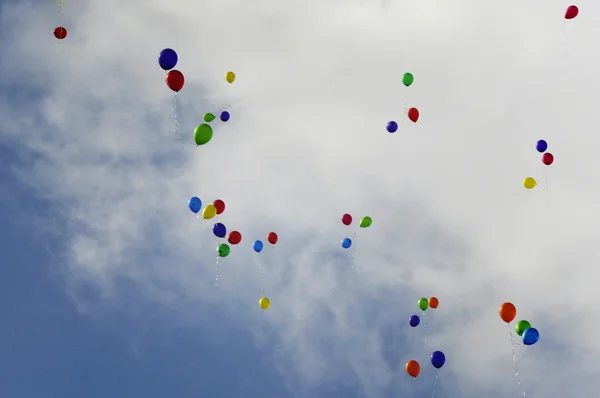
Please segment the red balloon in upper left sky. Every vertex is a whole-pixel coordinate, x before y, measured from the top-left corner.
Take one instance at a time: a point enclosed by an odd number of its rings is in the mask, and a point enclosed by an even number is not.
[[[54,29],[54,35],[56,38],[61,40],[66,38],[67,36],[67,32],[66,28],[62,27],[59,26]]]
[[[184,84],[184,77],[182,73],[180,71],[176,70],[170,70],[167,74],[165,79],[166,81],[167,86],[172,90],[176,92],[178,92],[183,88]]]

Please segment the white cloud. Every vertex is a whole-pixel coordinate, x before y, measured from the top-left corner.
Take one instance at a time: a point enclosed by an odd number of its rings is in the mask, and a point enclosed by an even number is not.
[[[266,267],[265,285],[273,306],[266,318],[277,334],[282,358],[294,360],[295,375],[310,383],[340,380],[351,368],[369,398],[406,376],[386,363],[384,328],[407,319],[420,296],[437,295],[442,302],[430,327],[431,339],[448,354],[448,368],[465,396],[516,389],[507,332],[496,314],[500,302],[514,301],[521,316],[542,327],[540,345],[518,352],[524,386],[542,394],[589,395],[597,373],[600,338],[589,332],[600,326],[593,305],[597,300],[597,205],[599,165],[596,146],[598,65],[594,42],[600,6],[586,5],[578,18],[565,24],[561,17],[568,4],[556,1],[486,3],[463,0],[458,2],[266,1],[219,0],[155,2],[81,2],[67,5],[69,37],[56,48],[51,32],[58,19],[49,10],[24,4],[7,8],[3,23],[14,20],[13,42],[3,59],[15,84],[25,82],[44,88],[41,124],[27,119],[29,109],[1,109],[14,136],[40,154],[38,163],[24,175],[46,195],[67,203],[71,220],[78,225],[70,238],[68,277],[74,292],[83,280],[97,284],[108,297],[118,297],[117,278],[132,278],[149,299],[174,307],[193,301],[217,303],[244,322],[257,325],[258,273],[249,242],[273,230],[280,234],[280,243],[261,254]],[[179,95],[180,132],[189,135],[204,113],[230,107],[232,121],[216,127],[212,143],[195,149],[172,134],[172,99],[155,58],[163,47],[176,48],[187,84]],[[228,206],[222,222],[244,234],[244,246],[233,248],[231,257],[221,260],[221,297],[213,294],[214,240],[186,209],[186,200],[194,194],[207,201],[222,197]],[[358,232],[356,268],[350,269],[348,259],[333,256],[346,233],[338,218],[346,212],[374,217],[372,229]],[[548,189],[535,141],[546,138],[557,161],[547,171]],[[416,127],[405,120],[404,107],[417,106],[422,114]],[[409,338],[404,349],[427,360],[419,341]],[[531,174],[540,184],[533,192],[524,190],[520,181]],[[400,77],[408,70],[416,76],[414,86],[403,88]],[[391,119],[399,121],[400,132],[388,135],[384,125]],[[231,87],[223,79],[226,71],[234,70],[239,78]]]

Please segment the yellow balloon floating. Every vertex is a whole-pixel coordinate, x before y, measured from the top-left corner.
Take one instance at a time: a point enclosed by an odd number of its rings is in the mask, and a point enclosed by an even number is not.
[[[535,179],[531,177],[528,177],[523,180],[523,186],[527,189],[532,189],[536,187],[537,185],[537,183]]]
[[[203,209],[202,213],[203,219],[209,220],[210,219],[214,218],[217,214],[217,210],[215,206],[211,204],[210,204]]]
[[[235,73],[231,71],[228,71],[225,76],[225,80],[229,83],[233,83],[235,81],[236,77]]]
[[[270,307],[270,301],[269,299],[265,297],[261,297],[259,301],[259,305],[261,309],[266,310]]]

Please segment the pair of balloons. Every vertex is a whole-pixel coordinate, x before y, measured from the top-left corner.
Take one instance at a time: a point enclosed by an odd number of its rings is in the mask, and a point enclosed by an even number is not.
[[[551,165],[554,161],[554,156],[550,153],[544,153],[548,148],[548,143],[544,140],[539,140],[536,144],[536,150],[541,153],[543,153],[542,160],[542,162],[546,165]]]
[[[411,120],[415,124],[418,120],[420,115],[418,109],[413,107],[408,110],[407,115],[410,121]],[[388,122],[386,126],[386,130],[390,133],[394,133],[397,132],[398,128],[398,124],[397,122],[392,120]]]
[[[361,219],[359,226],[362,228],[367,228],[371,226],[372,224],[372,218],[368,216],[366,216]],[[353,221],[353,219],[351,215],[346,213],[341,218],[342,223],[347,226],[351,225]]]
[[[256,253],[260,253],[264,248],[264,243],[260,240],[256,240],[253,244],[253,249]],[[270,244],[275,245],[278,241],[278,235],[274,232],[270,232],[267,236],[267,240]]]
[[[220,115],[220,119],[222,122],[226,122],[230,120],[230,113],[227,111],[222,111]],[[203,119],[205,122],[209,123],[215,120],[216,118],[214,114],[210,113],[205,113]]]
[[[165,80],[167,85],[171,90],[175,92],[179,92],[183,88],[185,81],[183,74],[180,71],[173,69],[178,63],[178,55],[172,48],[167,48],[162,50],[159,54],[158,59],[159,66],[165,71],[169,71],[166,76]]]
[[[439,299],[433,296],[428,299],[424,297],[418,300],[418,306],[422,311],[426,311],[430,306],[433,310],[434,309],[438,308],[439,304]]]
[[[436,351],[431,354],[430,359],[431,364],[437,369],[441,369],[444,365],[446,360],[444,353],[440,351]],[[418,362],[414,360],[410,360],[406,363],[405,368],[406,372],[412,377],[415,378],[419,375],[420,371],[420,366]]]
[[[522,337],[522,341],[524,345],[533,345],[539,340],[540,336],[539,331],[536,329],[531,327],[531,324],[525,320],[521,320],[515,325],[515,329],[517,334]],[[517,310],[513,303],[505,302],[499,308],[499,314],[501,319],[508,324],[514,320],[517,314]]]

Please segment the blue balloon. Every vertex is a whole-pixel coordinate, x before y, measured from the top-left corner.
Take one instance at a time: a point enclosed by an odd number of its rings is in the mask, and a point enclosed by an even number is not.
[[[163,70],[169,70],[173,69],[176,65],[178,61],[178,57],[176,52],[173,49],[167,48],[160,52],[158,59],[158,63]]]
[[[548,145],[546,141],[544,140],[539,140],[536,145],[536,148],[538,152],[542,153],[546,151],[548,147]]]
[[[215,223],[213,227],[213,233],[216,237],[220,238],[224,238],[226,236],[227,232],[225,225],[224,225],[221,223]]]
[[[222,122],[226,122],[229,121],[230,117],[230,113],[227,111],[222,111],[220,115],[220,119]]]
[[[411,327],[415,327],[419,325],[420,321],[420,318],[416,315],[412,315],[409,319],[409,324]]]
[[[522,341],[524,345],[532,345],[539,341],[540,336],[539,331],[536,329],[531,327],[527,329],[526,329],[522,337]]]
[[[202,208],[202,204],[201,200],[197,197],[191,197],[188,202],[188,206],[189,208],[192,212],[197,214],[201,209]]]
[[[390,121],[389,123],[388,121],[386,128],[389,133],[395,133],[398,129],[398,124],[394,121]]]
[[[258,240],[256,240],[253,244],[253,248],[256,253],[260,253],[263,249],[264,246],[262,241]]]
[[[352,240],[348,238],[344,238],[341,242],[341,246],[345,249],[347,249],[351,247],[352,245]]]
[[[442,368],[445,363],[446,359],[444,354],[440,351],[436,351],[434,352],[433,352],[430,358],[431,362],[434,367],[438,369]]]

